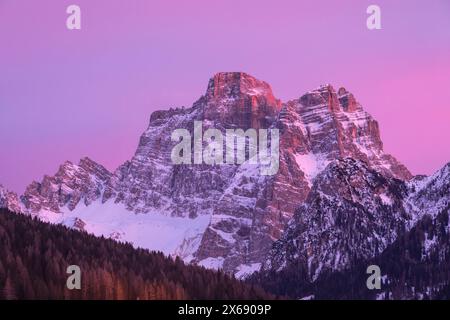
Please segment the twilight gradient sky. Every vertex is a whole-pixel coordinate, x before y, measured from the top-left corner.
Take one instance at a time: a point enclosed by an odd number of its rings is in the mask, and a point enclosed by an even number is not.
[[[276,96],[284,100],[292,99],[324,83],[346,87],[379,122],[385,149],[407,165],[413,173],[430,174],[450,160],[450,0],[389,0],[303,1],[225,0],[184,1],[156,0],[0,0],[0,183],[20,194],[33,179],[41,179],[44,174],[53,174],[64,160],[76,161],[87,155],[112,170],[133,155],[140,135],[146,128],[151,111],[176,106],[189,106],[205,91],[208,79],[217,71],[244,71],[270,83]],[[70,31],[65,28],[66,6],[77,3],[82,9],[82,31]],[[370,31],[366,28],[366,7],[374,2],[382,8],[382,30]]]

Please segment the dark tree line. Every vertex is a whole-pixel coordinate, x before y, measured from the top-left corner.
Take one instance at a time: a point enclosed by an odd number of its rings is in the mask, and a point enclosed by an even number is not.
[[[124,244],[108,239],[100,238],[59,225],[51,225],[23,215],[12,213],[5,209],[0,209],[0,299],[274,299],[273,295],[267,293],[258,286],[239,281],[221,272],[216,272],[199,267],[186,265],[179,259],[171,259],[162,254],[142,249],[135,249],[129,244]],[[78,265],[81,270],[81,290],[69,290],[66,286],[67,279],[70,275],[65,272],[69,265]]]
[[[248,281],[252,283],[258,283],[266,290],[275,294],[288,296],[292,298],[299,298],[314,294],[315,299],[450,299],[450,244],[449,205],[435,217],[425,215],[410,231],[403,234],[381,254],[373,259],[365,260],[354,260],[350,269],[340,272],[324,272],[314,283],[309,280],[306,264],[299,261],[288,266],[282,272],[261,272],[253,275]],[[368,265],[379,265],[382,275],[387,275],[387,281],[383,281],[381,290],[367,290],[366,281],[369,276],[366,272]],[[433,246],[428,245],[433,242]]]

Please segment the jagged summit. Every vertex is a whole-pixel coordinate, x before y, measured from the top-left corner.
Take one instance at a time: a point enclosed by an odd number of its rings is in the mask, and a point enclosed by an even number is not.
[[[272,90],[269,84],[243,72],[218,72],[209,81],[206,94],[209,97],[215,98],[234,97],[244,94],[251,95],[260,95],[273,96]]]
[[[103,193],[105,185],[110,179],[112,174],[102,166],[90,159],[86,157],[80,160],[79,165],[75,165],[71,161],[67,161],[62,164],[54,176],[45,175],[41,182],[34,181],[27,187],[25,192],[21,199],[26,209],[33,213],[37,213],[43,211],[61,212],[66,205],[69,210],[73,210],[82,201],[87,205],[98,199]]]
[[[18,197],[17,194],[8,190],[1,184],[0,185],[0,208],[6,208],[13,212],[21,213],[23,210]]]

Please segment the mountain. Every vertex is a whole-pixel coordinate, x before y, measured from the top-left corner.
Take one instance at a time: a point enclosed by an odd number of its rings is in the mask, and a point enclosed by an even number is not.
[[[127,241],[138,247],[159,250],[205,267],[219,269],[244,277],[264,267],[279,269],[298,256],[305,260],[308,252],[313,250],[310,262],[312,278],[317,277],[322,269],[343,270],[356,258],[370,257],[379,253],[395,240],[398,234],[413,227],[419,219],[421,209],[441,186],[428,178],[413,177],[406,167],[384,151],[377,122],[365,111],[352,94],[343,88],[336,90],[330,85],[324,85],[291,101],[283,102],[276,98],[268,84],[242,72],[217,73],[210,79],[205,93],[189,108],[178,108],[153,112],[147,128],[140,138],[138,147],[133,157],[111,172],[88,158],[83,158],[77,166],[66,161],[53,177],[45,176],[41,182],[33,182],[20,199],[21,211],[43,220],[64,225],[121,241]],[[279,131],[279,167],[275,175],[261,175],[261,166],[248,160],[241,164],[214,165],[204,164],[173,164],[171,157],[176,142],[170,137],[175,129],[185,129],[192,137],[196,134],[194,124],[201,120],[203,132],[212,127],[225,134],[227,129],[270,129]],[[430,194],[410,191],[425,184],[430,185]],[[349,232],[366,221],[368,226],[355,233]],[[292,247],[290,239],[297,239],[300,243]],[[373,243],[364,238],[372,234]],[[336,206],[342,206],[339,212],[335,213]],[[306,248],[306,243],[313,245],[313,249]],[[338,258],[333,256],[338,252],[342,255]],[[326,241],[336,241],[328,246]]]
[[[275,296],[268,294],[258,287],[233,279],[221,272],[215,272],[198,267],[185,265],[180,259],[167,258],[163,254],[141,249],[137,250],[128,244],[121,244],[109,239],[98,238],[83,232],[72,230],[62,226],[44,223],[25,215],[15,214],[5,209],[0,209],[0,299],[55,299],[59,300],[76,299],[118,299],[139,300],[156,299],[274,299]],[[69,290],[65,287],[69,276],[66,272],[69,265],[78,265],[81,273],[80,290]]]
[[[4,186],[0,184],[0,208],[5,208],[10,210],[14,212],[22,212],[23,210],[20,200],[16,193],[7,190]]]
[[[401,180],[384,176],[380,173],[368,167],[366,163],[352,158],[344,158],[331,163],[316,178],[312,188],[306,200],[297,210],[282,238],[274,244],[270,257],[264,268],[279,270],[296,260],[303,262],[307,267],[311,280],[315,280],[320,273],[328,269],[333,271],[345,269],[363,258],[370,258],[382,252],[390,244],[396,240],[397,236],[405,231],[406,223],[413,219],[403,206],[403,200],[406,196],[407,190],[406,184]]]
[[[87,206],[102,196],[106,185],[112,175],[109,171],[92,160],[86,157],[80,160],[80,164],[76,165],[68,161],[61,165],[57,173],[51,177],[46,175],[40,183],[34,182],[29,185],[21,199],[26,208],[33,213],[41,213],[45,212],[60,213],[62,208],[66,206],[68,210],[74,210],[81,202]]]
[[[405,202],[405,207],[412,212],[415,219],[413,223],[426,214],[430,215],[434,217],[440,212],[447,207],[450,201],[450,163],[447,163],[444,167],[429,177],[419,176],[413,179],[408,182],[409,195]]]
[[[268,291],[297,298],[313,296],[318,299],[448,299],[450,295],[450,227],[449,223],[450,195],[450,162],[430,177],[419,176],[407,182],[393,178],[386,178],[360,161],[348,158],[331,163],[316,179],[307,200],[299,207],[282,238],[275,243],[260,273],[253,275],[252,282],[261,283]],[[379,265],[382,275],[382,290],[369,291],[366,286],[366,268],[371,265]]]

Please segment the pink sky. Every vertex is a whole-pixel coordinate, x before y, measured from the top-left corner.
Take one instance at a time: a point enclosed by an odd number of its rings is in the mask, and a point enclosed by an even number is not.
[[[217,71],[245,71],[271,84],[276,96],[285,101],[297,97],[323,83],[346,87],[379,122],[385,149],[407,165],[413,173],[430,174],[450,160],[450,0],[411,1],[363,1],[281,1],[247,0],[181,1],[127,0],[42,0],[38,1],[0,0],[0,183],[20,194],[33,179],[40,180],[44,174],[53,174],[64,160],[76,161],[86,155],[112,170],[133,155],[140,135],[146,128],[151,111],[170,107],[189,106],[205,91],[208,79]],[[66,6],[77,3],[82,9],[82,31],[70,31],[65,28]],[[366,7],[374,2],[382,8],[382,30],[370,31],[366,28]]]

